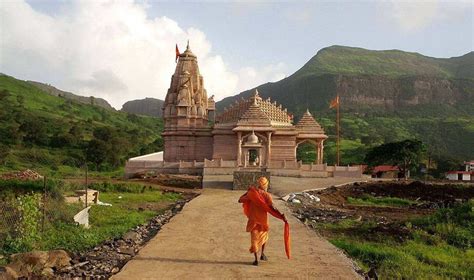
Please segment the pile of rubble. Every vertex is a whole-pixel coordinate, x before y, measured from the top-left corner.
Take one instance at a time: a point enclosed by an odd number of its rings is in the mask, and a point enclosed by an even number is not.
[[[135,173],[132,177],[132,179],[138,179],[141,181],[148,182],[165,186],[193,189],[202,188],[202,176],[197,175],[183,174],[167,174],[159,173],[152,171],[146,171],[142,172]]]
[[[36,172],[28,169],[27,170],[15,172],[8,173],[2,174],[0,175],[0,179],[5,180],[20,180],[24,181],[31,180],[40,180],[44,178],[43,176]]]
[[[320,202],[320,198],[314,195],[307,192],[301,192],[297,193],[292,193],[282,198],[285,201],[299,204],[303,202],[310,203],[316,203]]]
[[[345,219],[354,217],[349,213],[333,209],[327,209],[311,208],[301,207],[303,208],[296,209],[294,215],[301,221],[305,224],[309,224],[319,222],[332,222],[330,223],[338,222]]]
[[[167,210],[162,214],[157,216],[144,225],[139,226],[125,234],[122,238],[119,238],[102,243],[91,250],[85,253],[72,256],[72,265],[63,268],[56,272],[56,276],[63,278],[74,279],[81,279],[89,277],[96,279],[107,279],[112,275],[117,273],[152,237],[156,235],[163,225],[167,223],[170,219],[182,209],[185,203],[192,199],[191,197],[185,200],[178,201],[171,210]]]

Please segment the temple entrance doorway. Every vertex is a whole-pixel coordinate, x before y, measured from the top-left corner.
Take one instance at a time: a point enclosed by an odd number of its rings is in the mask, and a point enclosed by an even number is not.
[[[297,146],[296,151],[296,157],[297,161],[302,161],[304,164],[317,163],[317,144],[312,141],[307,140],[307,141],[300,142]]]
[[[248,161],[249,159],[248,165],[251,166],[259,166],[260,161],[259,152],[257,149],[249,149],[248,152]]]

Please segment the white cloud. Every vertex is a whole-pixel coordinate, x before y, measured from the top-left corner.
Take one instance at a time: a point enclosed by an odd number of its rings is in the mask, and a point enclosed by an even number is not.
[[[455,21],[467,16],[472,16],[473,8],[473,3],[470,1],[463,1],[441,2],[436,0],[424,1],[401,1],[393,0],[380,2],[378,6],[381,18],[391,21],[398,25],[403,31],[415,32],[423,29],[435,22],[450,21]]]
[[[244,67],[240,69],[239,74],[239,80],[238,91],[240,92],[248,89],[253,88],[261,84],[269,82],[275,82],[280,80],[286,77],[287,66],[283,63],[274,64],[268,65],[260,69],[256,69],[252,67]]]
[[[1,1],[0,6],[0,72],[22,78],[51,83],[61,89],[87,96],[91,95],[104,98],[117,108],[128,100],[151,97],[164,99],[175,66],[174,59],[174,44],[178,42],[183,51],[185,40],[190,39],[192,50],[198,57],[200,67],[209,96],[214,94],[218,100],[264,82],[284,76],[282,65],[268,66],[250,76],[247,66],[237,73],[231,71],[220,55],[212,54],[212,46],[202,31],[194,28],[183,30],[176,21],[166,17],[152,18],[147,17],[147,5],[128,0],[119,1],[74,1],[58,15],[50,16],[36,11],[24,1]]]

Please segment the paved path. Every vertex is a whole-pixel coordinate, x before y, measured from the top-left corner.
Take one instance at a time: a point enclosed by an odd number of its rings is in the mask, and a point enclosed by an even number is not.
[[[270,261],[261,263],[258,267],[252,266],[253,256],[248,251],[250,240],[249,234],[245,232],[246,218],[243,214],[241,205],[236,202],[243,191],[236,191],[209,189],[205,189],[202,194],[186,205],[182,211],[177,215],[141,250],[137,256],[125,265],[121,272],[116,275],[111,279],[259,279],[265,278],[278,279],[356,279],[360,277],[354,272],[351,261],[341,253],[333,246],[289,214],[287,209],[282,201],[275,198],[276,207],[287,213],[291,227],[292,241],[292,260],[287,260],[284,252],[283,235],[283,222],[270,217],[271,230],[269,242],[266,249]]]

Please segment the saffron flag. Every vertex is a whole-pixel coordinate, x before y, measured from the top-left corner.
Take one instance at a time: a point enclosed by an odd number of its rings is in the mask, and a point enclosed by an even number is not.
[[[257,205],[273,216],[279,219],[283,220],[285,218],[281,214],[272,209],[265,201],[265,200],[255,187],[250,187],[247,193],[247,198],[248,196],[249,201]],[[285,222],[284,231],[284,236],[285,250],[288,260],[291,256],[290,239],[290,231],[288,222]],[[244,214],[249,217],[249,202],[244,202],[243,205]]]
[[[180,54],[177,44],[176,45],[176,54],[175,61],[176,63],[178,59]]]
[[[339,96],[337,95],[335,99],[332,100],[329,107],[332,108],[338,107],[339,105]]]

